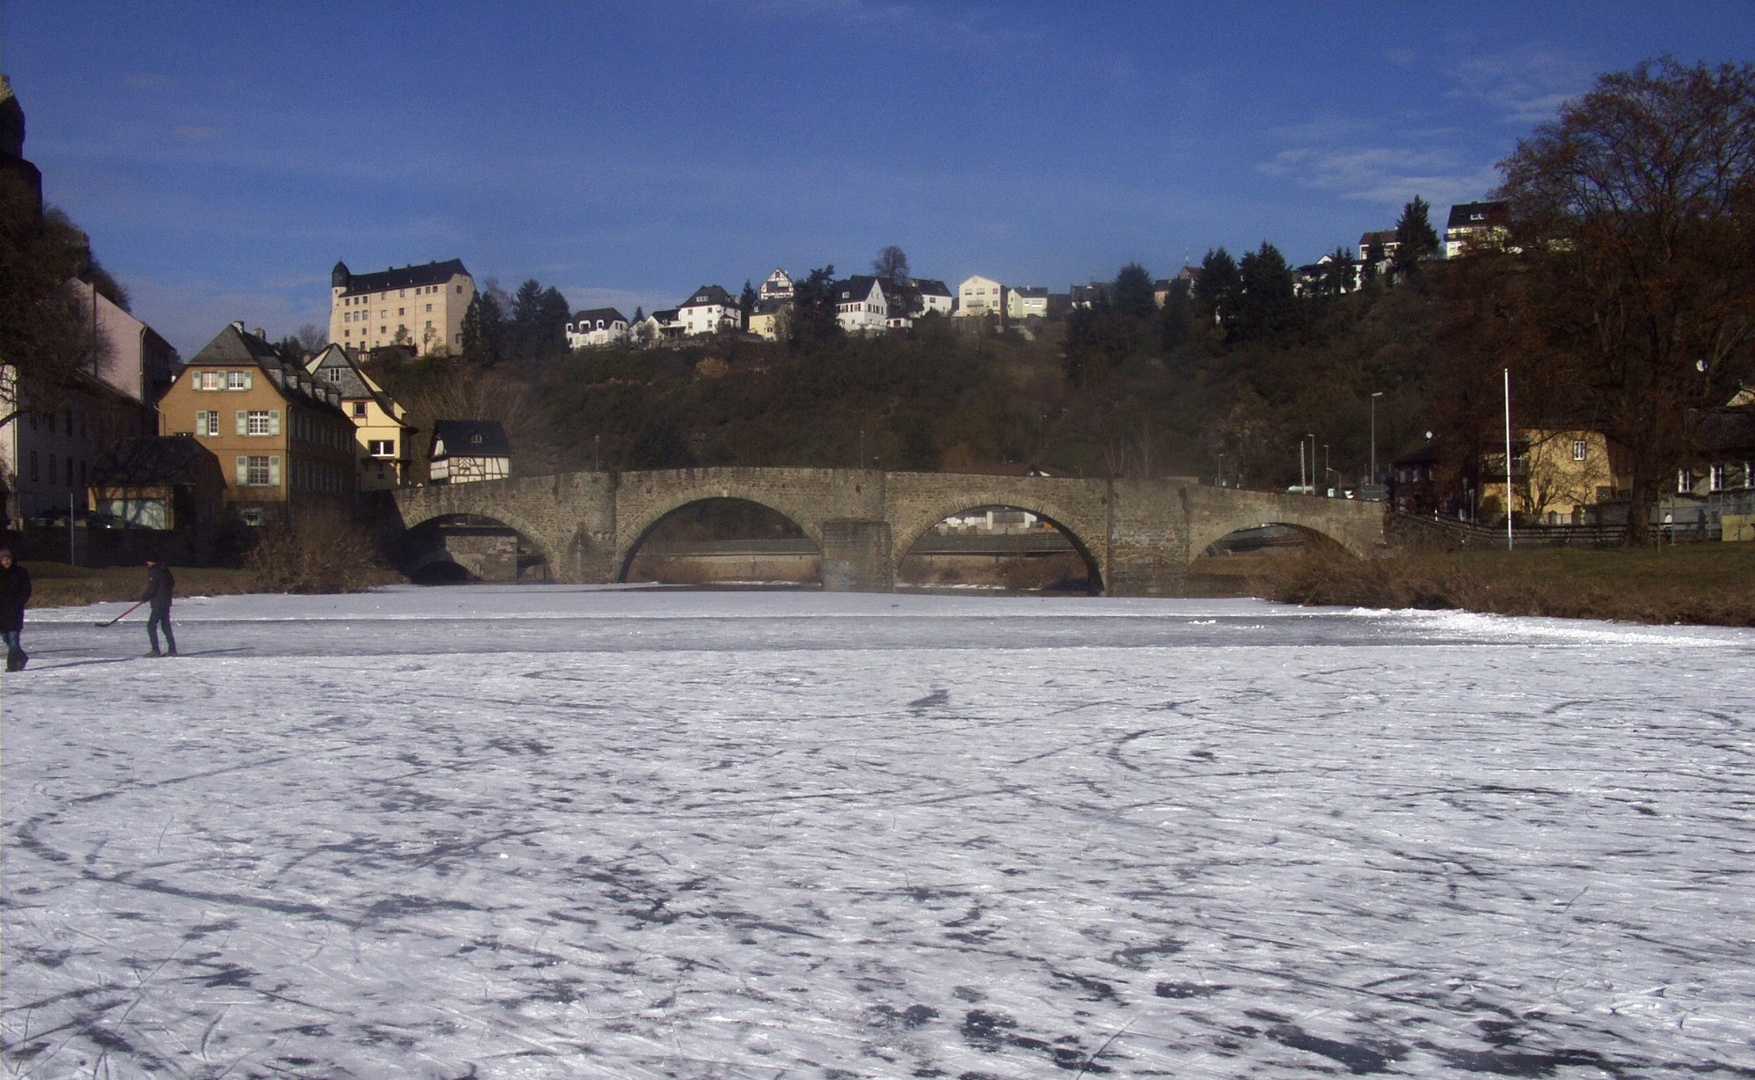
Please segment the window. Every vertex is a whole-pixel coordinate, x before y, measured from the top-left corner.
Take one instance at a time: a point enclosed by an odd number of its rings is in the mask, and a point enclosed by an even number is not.
[[[226,390],[248,390],[252,388],[252,381],[251,373],[247,371],[232,371],[226,373]]]
[[[280,459],[278,455],[241,455],[237,457],[238,481],[241,486],[259,487],[278,486],[280,482]]]
[[[1574,440],[1572,444],[1572,457],[1574,461],[1582,461],[1586,460],[1587,454],[1587,444],[1586,440]]]
[[[429,313],[432,311],[432,304],[428,303],[425,307],[426,312]]]
[[[1690,469],[1678,469],[1677,478],[1677,493],[1687,493],[1691,491],[1693,486],[1693,478]]]
[[[344,330],[344,337],[351,337],[351,330]]]
[[[1715,492],[1725,490],[1726,468],[1723,464],[1715,464],[1709,467],[1709,490]]]
[[[356,401],[352,403],[353,416],[358,417],[365,417],[367,414],[367,404],[363,401]]]
[[[327,374],[328,380],[332,383],[340,383],[342,380],[342,369],[338,367],[327,369]]]
[[[238,426],[237,435],[268,436],[280,434],[280,410],[237,410]]]
[[[400,307],[399,306],[398,311],[399,317],[405,315],[405,309]]]
[[[196,413],[195,435],[214,437],[219,435],[219,413],[215,410],[203,410]]]
[[[395,458],[395,440],[369,440],[368,445],[368,452],[372,457]]]
[[[240,511],[240,516],[245,525],[253,527],[260,527],[265,524],[265,511],[260,508],[245,508]]]

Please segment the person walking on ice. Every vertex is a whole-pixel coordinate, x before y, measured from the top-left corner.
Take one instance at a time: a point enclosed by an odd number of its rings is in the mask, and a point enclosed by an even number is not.
[[[7,645],[6,672],[23,671],[29,657],[21,647],[20,639],[25,608],[33,590],[30,574],[21,564],[15,563],[11,549],[0,548],[0,639]]]
[[[170,620],[170,616],[175,580],[170,568],[162,559],[148,558],[146,562],[148,569],[146,587],[137,600],[142,603],[150,602],[150,615],[146,625],[151,647],[146,656],[153,657],[178,655]],[[166,650],[161,654],[157,630],[162,626],[165,637]]]

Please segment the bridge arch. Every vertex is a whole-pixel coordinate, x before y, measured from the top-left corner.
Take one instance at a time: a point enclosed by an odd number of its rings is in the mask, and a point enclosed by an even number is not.
[[[791,500],[771,498],[771,494],[734,484],[718,484],[676,493],[646,505],[627,528],[617,528],[621,538],[615,554],[614,581],[625,582],[642,547],[663,522],[679,511],[700,504],[724,500],[746,502],[778,515],[798,528],[820,551],[822,543],[821,523],[798,507],[787,508]]]
[[[1354,556],[1364,558],[1370,550],[1345,530],[1336,530],[1331,516],[1318,512],[1305,512],[1296,507],[1282,505],[1277,497],[1272,505],[1264,505],[1254,509],[1247,508],[1217,515],[1204,515],[1190,523],[1188,558],[1191,563],[1202,556],[1210,546],[1233,533],[1266,525],[1288,526],[1336,545]]]
[[[478,549],[497,545],[459,544],[454,533],[473,534],[484,537],[498,530],[508,530],[516,535],[511,550],[499,556],[510,556],[509,575],[491,580],[519,580],[525,563],[520,554],[527,548],[543,565],[545,576],[553,577],[558,571],[553,554],[542,541],[540,534],[516,513],[506,513],[504,507],[494,507],[489,514],[449,508],[442,511],[407,515],[399,549],[398,569],[412,580],[420,583],[425,576],[431,582],[452,580],[434,572],[446,564],[467,572],[468,578],[459,577],[453,580],[466,580],[480,577],[481,550],[476,552],[477,558],[460,558],[454,547],[473,547]],[[446,530],[455,530],[450,540],[446,539]],[[465,564],[478,563],[474,570]]]
[[[1018,492],[990,491],[945,497],[923,504],[902,523],[892,522],[892,572],[899,576],[903,561],[923,537],[939,523],[955,515],[990,508],[1021,509],[1051,524],[1069,540],[1086,565],[1094,592],[1100,592],[1106,587],[1105,570],[1100,547],[1094,547],[1090,538],[1106,538],[1106,528],[1095,528],[1053,502]]]

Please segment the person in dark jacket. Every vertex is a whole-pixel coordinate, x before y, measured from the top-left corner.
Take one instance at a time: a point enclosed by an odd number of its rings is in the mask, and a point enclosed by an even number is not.
[[[138,603],[150,601],[150,615],[146,626],[152,648],[145,656],[177,656],[177,649],[170,621],[170,613],[175,581],[169,566],[160,559],[147,558],[148,575],[145,589],[137,599]],[[164,653],[160,652],[158,632],[159,627],[163,628],[167,648]]]
[[[4,641],[7,651],[6,672],[21,671],[29,660],[20,643],[24,610],[32,591],[31,576],[24,567],[14,561],[12,551],[0,547],[0,640]]]

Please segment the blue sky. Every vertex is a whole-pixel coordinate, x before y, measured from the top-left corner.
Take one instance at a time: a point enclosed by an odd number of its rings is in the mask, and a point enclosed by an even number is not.
[[[1440,225],[1450,203],[1481,197],[1495,182],[1494,163],[1595,76],[1667,52],[1688,63],[1755,57],[1755,2],[1435,4],[1403,3],[1072,4],[721,0],[604,5],[532,3],[94,4],[0,0],[0,61],[28,115],[27,155],[44,170],[46,195],[91,233],[99,257],[133,292],[136,310],[188,356],[234,317],[280,334],[327,319],[329,270],[339,257],[357,272],[450,257],[510,289],[528,276],[559,287],[574,306],[673,306],[704,282],[736,289],[777,266],[865,271],[880,246],[902,245],[917,275],[956,282],[973,273],[1062,291],[1136,259],[1161,277],[1218,244],[1239,252],[1269,239],[1299,263],[1392,223],[1407,198],[1422,193]]]

